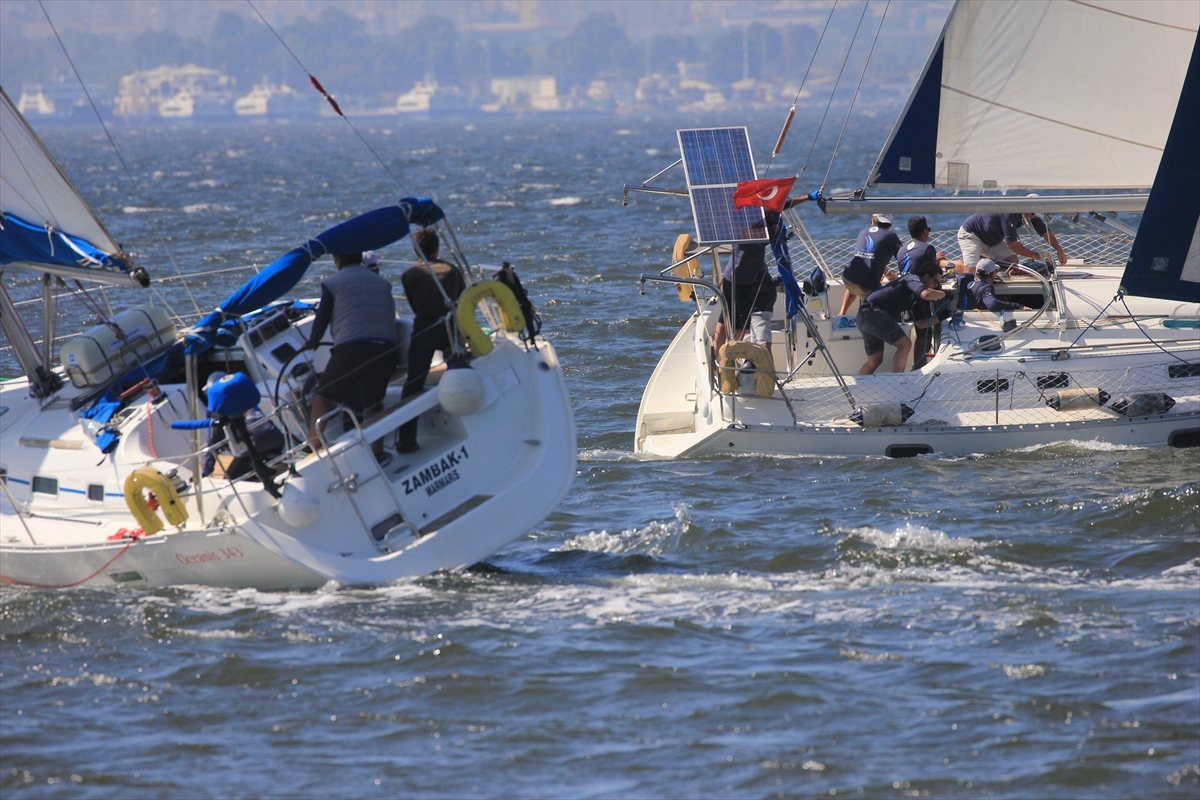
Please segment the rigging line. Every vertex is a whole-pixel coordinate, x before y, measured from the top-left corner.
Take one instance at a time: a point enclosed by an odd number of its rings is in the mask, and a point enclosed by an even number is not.
[[[805,73],[791,105],[791,113],[794,113],[796,105],[802,93],[808,77],[826,33],[838,3],[841,0],[835,0],[815,48]],[[779,151],[773,151],[771,159],[767,166],[764,174],[764,178],[768,176],[772,165]]]
[[[353,123],[342,111],[333,96],[327,93],[319,81],[305,66],[296,54],[257,8],[252,0],[245,0],[250,7],[306,75],[312,85],[330,105],[339,117],[343,119],[384,170],[405,195],[410,194],[401,181]]]
[[[1191,364],[1187,360],[1182,358],[1167,350],[1161,344],[1148,334],[1138,321],[1133,315],[1126,302],[1124,292],[1120,292],[1114,300],[1119,298],[1122,304],[1130,315],[1132,321],[1145,338],[1153,344],[1164,353],[1181,362],[1187,364]]]
[[[832,90],[820,123],[815,134],[803,167],[800,172],[802,173],[806,171],[814,149],[834,98],[846,65],[848,61],[858,34],[870,0],[865,0],[863,10],[851,41],[850,47],[839,71],[838,77]]]
[[[137,199],[145,205],[149,205],[141,196],[136,182],[128,165],[119,150],[95,103],[56,28],[42,0],[37,1],[81,87],[114,152],[122,166]],[[182,272],[171,250],[168,246],[157,224],[150,217],[150,224],[160,245],[166,253],[177,274],[182,278]],[[200,308],[190,288],[185,281],[184,286],[189,298],[199,314]]]
[[[822,192],[826,185],[838,152],[840,145],[863,81],[889,9],[892,0],[888,0],[883,13],[870,49],[844,121],[841,132],[835,145],[825,177],[822,182],[821,188]]]

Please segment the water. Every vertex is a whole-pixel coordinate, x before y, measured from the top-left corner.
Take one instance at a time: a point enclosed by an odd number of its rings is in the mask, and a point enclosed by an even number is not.
[[[664,266],[676,234],[691,229],[686,200],[637,194],[621,209],[620,184],[642,181],[675,158],[674,127],[743,120],[485,118],[474,121],[394,123],[363,130],[413,193],[436,193],[475,259],[514,262],[538,304],[568,372],[580,434],[581,463],[571,495],[539,529],[473,570],[369,589],[282,593],[185,588],[149,591],[3,592],[0,597],[0,788],[7,797],[519,796],[1196,797],[1200,783],[1200,451],[1140,450],[1072,443],[984,457],[724,459],[657,462],[632,458],[632,428],[642,387],[687,310],[667,286],[636,295],[636,273]],[[343,125],[117,129],[118,141],[143,189],[131,195],[106,143],[91,130],[51,130],[46,141],[113,231],[159,277],[175,273],[159,235],[184,273],[264,262],[337,220],[394,199],[400,192]],[[849,131],[829,186],[858,185],[886,132],[883,119]],[[190,282],[200,308],[213,306],[241,278],[218,274]],[[809,215],[818,235],[852,236],[862,222]],[[751,142],[769,147],[781,118],[751,119]],[[785,153],[806,153],[812,124],[797,121]],[[385,253],[385,275],[411,260],[402,244]],[[85,325],[81,310],[63,299],[63,325]],[[181,311],[192,307],[177,283],[161,289]],[[785,176],[801,167],[802,155],[771,170]],[[16,294],[31,297],[37,283],[21,276]],[[808,171],[818,185],[828,155]],[[301,291],[316,294],[316,271]]]

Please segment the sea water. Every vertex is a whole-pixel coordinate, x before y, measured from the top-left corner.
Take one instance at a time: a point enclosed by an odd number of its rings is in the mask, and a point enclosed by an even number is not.
[[[268,261],[336,222],[410,194],[437,198],[474,261],[515,264],[564,363],[579,430],[580,461],[573,491],[532,533],[470,570],[377,587],[275,593],[198,588],[0,592],[0,791],[15,797],[916,797],[1197,797],[1200,778],[1200,451],[1152,450],[1073,442],[985,456],[906,459],[748,456],[664,462],[632,457],[633,425],[643,385],[691,307],[657,284],[638,296],[637,274],[666,267],[676,235],[693,230],[686,198],[636,194],[621,208],[620,185],[640,182],[676,159],[675,127],[745,124],[745,118],[536,117],[430,121],[358,120],[361,131],[388,164],[380,166],[345,124],[113,127],[132,185],[98,127],[47,130],[45,140],[112,232],[156,278],[211,273],[155,287],[179,312],[210,309],[246,275],[214,271]],[[889,124],[880,119],[849,130],[827,188],[860,186]],[[800,118],[771,176],[800,172],[818,118]],[[852,237],[865,221],[804,210],[815,235]],[[799,184],[805,192],[820,185],[832,144],[825,136]],[[59,299],[60,332],[94,323],[76,298]],[[383,273],[395,282],[412,257],[406,240],[384,251]],[[748,120],[759,155],[773,142],[781,117]],[[4,278],[19,299],[40,293],[37,277],[10,270]],[[297,293],[315,297],[328,260],[311,270]],[[678,169],[658,184],[683,186]]]

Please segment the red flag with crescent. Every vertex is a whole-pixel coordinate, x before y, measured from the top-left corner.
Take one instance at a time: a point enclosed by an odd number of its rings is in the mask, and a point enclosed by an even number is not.
[[[735,208],[742,208],[748,206],[759,206],[780,213],[784,210],[784,205],[796,178],[756,180],[738,183],[733,196]]]

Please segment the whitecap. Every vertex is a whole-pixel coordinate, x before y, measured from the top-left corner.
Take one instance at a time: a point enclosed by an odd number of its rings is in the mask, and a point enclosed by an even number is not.
[[[515,207],[516,203],[511,201],[489,201],[484,204],[487,207]]]
[[[125,214],[153,213],[165,211],[165,208],[157,207],[126,206],[122,209]]]
[[[554,198],[547,201],[551,206],[573,206],[582,203],[582,198],[575,196],[567,196],[569,197]]]
[[[858,537],[880,549],[899,551],[919,551],[943,554],[979,551],[984,546],[972,539],[948,536],[944,533],[911,523],[890,532],[875,528],[861,528],[851,531]]]

